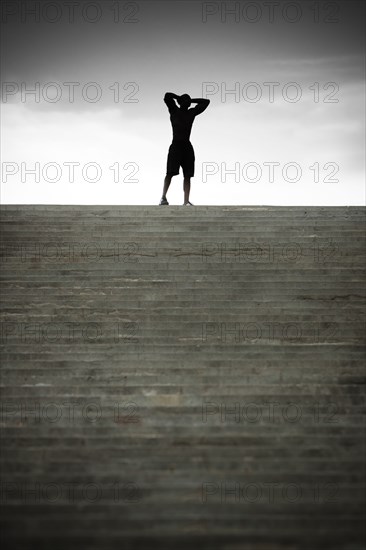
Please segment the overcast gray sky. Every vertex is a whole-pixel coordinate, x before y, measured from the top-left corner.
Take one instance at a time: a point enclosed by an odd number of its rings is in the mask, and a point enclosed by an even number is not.
[[[365,93],[364,84],[364,2],[344,0],[333,2],[296,1],[212,2],[187,1],[95,2],[58,0],[53,2],[4,0],[2,10],[2,158],[3,166],[2,203],[105,204],[158,204],[166,167],[166,156],[172,136],[168,112],[162,99],[166,91],[211,99],[210,107],[194,122],[191,139],[196,155],[196,174],[192,181],[191,202],[202,204],[364,204]],[[182,203],[182,179],[180,175],[174,178],[169,192],[171,204]],[[34,167],[39,162],[39,182],[24,170]],[[76,162],[73,182],[69,163]],[[25,91],[37,88],[38,97]]]

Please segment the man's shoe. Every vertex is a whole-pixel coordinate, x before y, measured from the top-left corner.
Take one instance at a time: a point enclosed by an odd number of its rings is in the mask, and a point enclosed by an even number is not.
[[[166,198],[162,198],[159,204],[160,205],[169,205],[169,204]]]
[[[193,204],[192,203],[188,201],[189,202],[182,204],[185,206],[189,205],[187,206],[193,206]]]

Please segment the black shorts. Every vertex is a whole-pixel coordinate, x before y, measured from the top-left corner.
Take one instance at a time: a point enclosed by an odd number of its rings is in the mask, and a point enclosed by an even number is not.
[[[180,165],[182,168],[184,177],[193,177],[195,169],[195,156],[193,147],[190,141],[186,142],[175,142],[173,141],[169,148],[168,156],[167,161],[167,175],[173,176],[178,175],[180,170]]]

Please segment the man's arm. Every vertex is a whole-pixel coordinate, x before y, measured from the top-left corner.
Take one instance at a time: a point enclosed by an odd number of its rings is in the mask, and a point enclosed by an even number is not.
[[[191,99],[191,103],[195,103],[197,104],[193,109],[194,113],[198,115],[205,111],[209,104],[210,104],[210,99],[196,98],[195,99]]]
[[[173,93],[169,92],[167,92],[164,97],[164,101],[167,106],[169,110],[169,112],[171,112],[178,108],[174,100],[179,98],[179,96]]]

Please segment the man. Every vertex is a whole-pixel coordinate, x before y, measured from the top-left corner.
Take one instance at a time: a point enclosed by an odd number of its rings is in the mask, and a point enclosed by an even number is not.
[[[205,99],[191,99],[187,93],[181,96],[167,92],[163,98],[169,110],[173,133],[173,139],[169,149],[167,161],[167,170],[160,205],[169,205],[166,196],[172,177],[179,174],[180,166],[182,167],[184,178],[183,188],[184,190],[184,205],[193,205],[189,202],[190,186],[190,180],[194,175],[194,165],[195,159],[194,150],[190,140],[190,135],[193,122],[196,116],[202,113],[208,106],[211,100]],[[197,104],[194,108],[189,109],[192,102]],[[179,107],[176,105],[175,100],[177,100]]]

